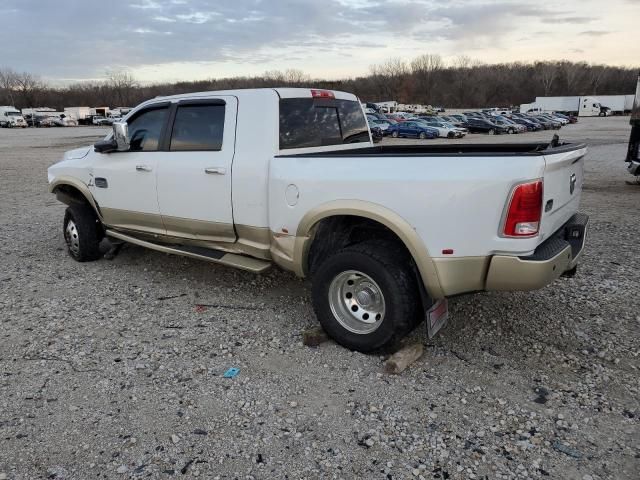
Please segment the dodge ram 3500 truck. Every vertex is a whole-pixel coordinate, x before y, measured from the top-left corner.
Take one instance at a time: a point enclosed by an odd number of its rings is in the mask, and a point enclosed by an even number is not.
[[[113,126],[113,133],[93,146],[70,151],[47,171],[50,188],[67,207],[62,230],[71,256],[80,262],[101,258],[99,243],[105,236],[163,252],[182,255],[260,273],[274,263],[311,280],[313,307],[324,329],[343,346],[364,352],[391,346],[426,316],[429,334],[433,335],[446,316],[448,296],[486,290],[527,290],[543,288],[564,273],[574,273],[584,244],[588,216],[578,213],[583,179],[584,145],[562,144],[555,139],[549,144],[440,145],[373,146],[362,106],[353,94],[324,90],[279,88],[195,93],[154,99],[141,104]]]

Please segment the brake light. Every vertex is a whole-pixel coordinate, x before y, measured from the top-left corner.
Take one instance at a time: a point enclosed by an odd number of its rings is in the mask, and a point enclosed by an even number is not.
[[[321,90],[311,89],[311,94],[313,98],[329,98],[334,99],[335,97],[333,92],[326,90]]]
[[[543,180],[538,180],[533,182],[517,185],[512,192],[504,224],[503,235],[509,237],[531,237],[538,234],[542,212],[543,194]]]

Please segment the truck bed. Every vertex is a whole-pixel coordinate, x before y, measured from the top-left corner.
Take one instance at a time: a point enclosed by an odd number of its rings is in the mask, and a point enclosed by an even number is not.
[[[380,145],[358,149],[341,150],[309,153],[289,154],[282,154],[277,157],[328,157],[381,156],[470,156],[537,156],[568,152],[584,148],[585,144],[562,143],[555,147],[551,147],[549,143],[508,143],[506,144],[459,144],[415,145]]]

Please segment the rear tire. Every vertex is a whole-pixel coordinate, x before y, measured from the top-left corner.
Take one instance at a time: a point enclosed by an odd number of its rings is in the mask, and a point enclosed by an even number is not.
[[[417,280],[412,268],[409,255],[392,242],[368,241],[346,247],[331,256],[318,266],[312,280],[312,297],[314,311],[323,328],[336,342],[352,350],[367,352],[395,347],[399,342],[420,320],[421,306]]]
[[[93,210],[89,205],[84,204],[70,205],[66,210],[63,225],[63,232],[69,255],[77,261],[82,262],[98,260],[102,256],[99,247],[100,243],[104,236],[103,230],[98,218]]]
[[[394,138],[398,138],[399,134],[398,131],[393,131],[391,135]]]
[[[490,135],[494,135],[495,134],[495,130],[494,129],[490,129],[487,133]]]

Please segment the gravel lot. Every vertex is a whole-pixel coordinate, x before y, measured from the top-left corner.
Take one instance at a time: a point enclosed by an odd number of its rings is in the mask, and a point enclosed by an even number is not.
[[[277,269],[260,276],[128,245],[115,259],[79,265],[66,254],[61,227],[64,209],[47,191],[46,168],[60,158],[64,150],[94,142],[106,129],[88,127],[0,131],[0,479],[168,478],[172,476],[214,478],[512,479],[516,478],[589,479],[637,479],[640,471],[639,388],[640,274],[637,261],[639,187],[629,186],[623,160],[629,128],[628,118],[585,119],[560,131],[561,137],[590,143],[582,210],[591,216],[590,238],[577,276],[532,293],[485,293],[451,300],[451,324],[430,343],[421,326],[412,336],[427,345],[423,357],[399,377],[382,374],[383,358],[350,352],[330,342],[313,349],[301,344],[301,332],[315,323],[305,282]],[[472,135],[463,142],[549,140],[551,132],[495,137]],[[241,368],[234,379],[221,378],[227,367]],[[197,309],[195,303],[216,305]]]

